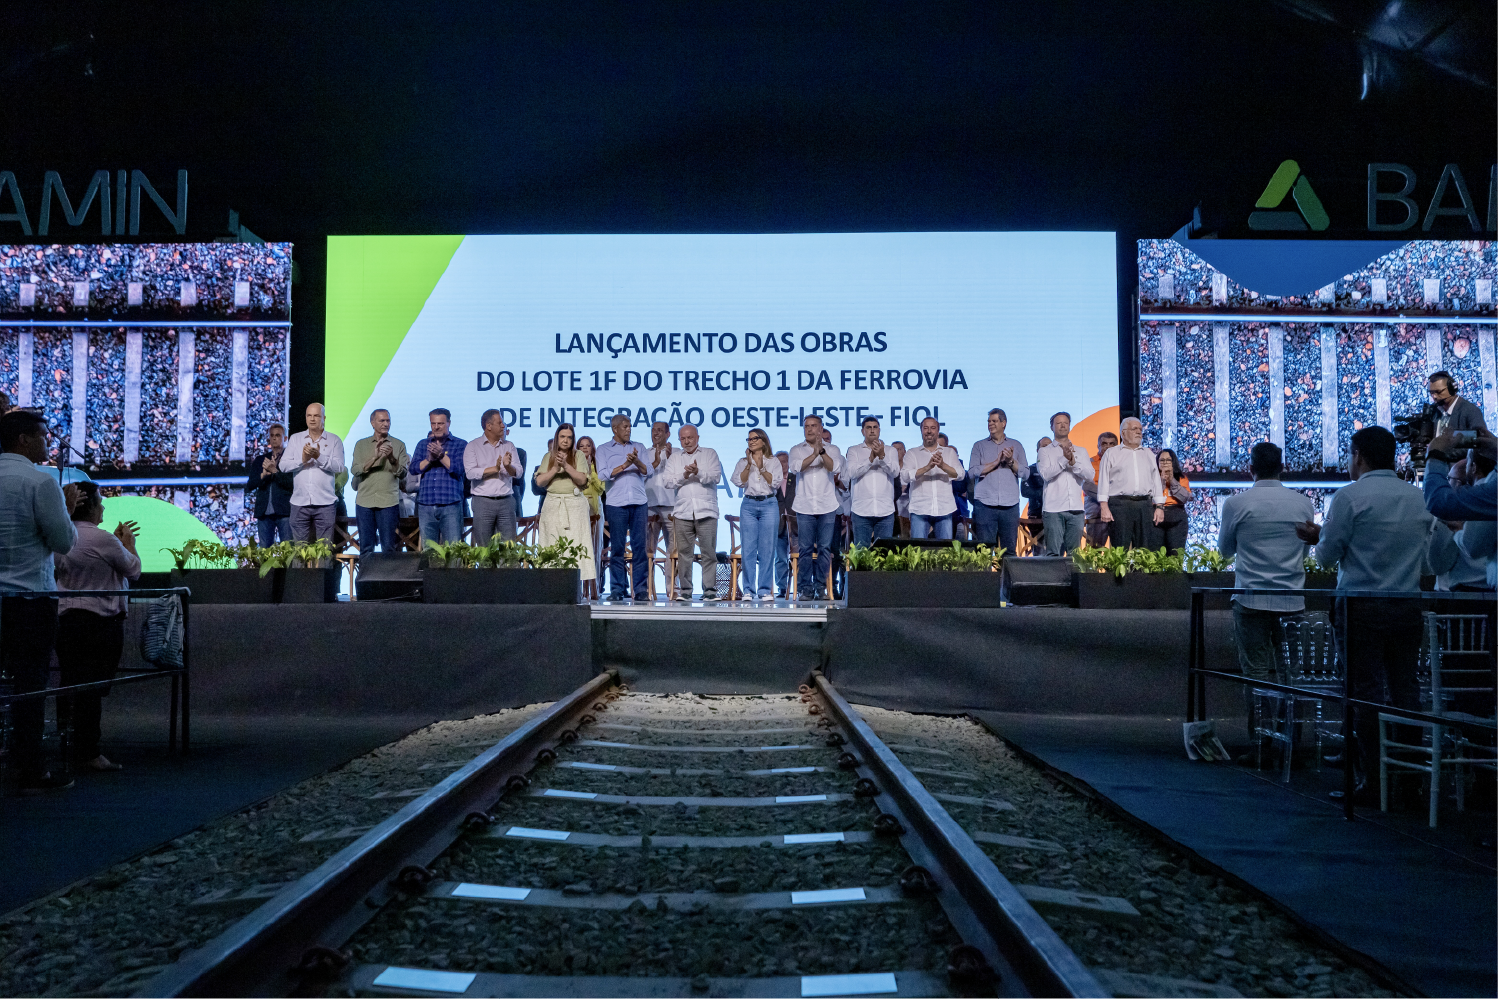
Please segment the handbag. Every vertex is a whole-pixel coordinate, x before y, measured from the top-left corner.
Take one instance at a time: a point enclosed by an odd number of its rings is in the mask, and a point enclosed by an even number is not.
[[[179,596],[169,595],[151,601],[140,637],[140,655],[143,662],[162,670],[182,669],[183,664],[183,643],[182,612]]]

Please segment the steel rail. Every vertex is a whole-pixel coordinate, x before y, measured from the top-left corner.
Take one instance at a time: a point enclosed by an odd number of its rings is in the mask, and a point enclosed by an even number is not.
[[[900,818],[908,830],[901,843],[918,863],[929,857],[928,867],[942,889],[935,895],[965,943],[980,949],[1000,978],[996,985],[998,995],[1067,996],[1107,996],[1111,994],[997,868],[992,861],[850,705],[826,676],[816,670],[811,676],[814,689],[825,701],[835,722],[847,733],[860,758],[860,765],[893,802],[894,808],[881,800],[881,807]]]
[[[468,814],[486,812],[504,792],[510,776],[529,772],[541,748],[555,748],[563,734],[594,700],[618,682],[618,672],[611,670],[596,677],[532,719],[197,950],[186,955],[135,993],[140,996],[284,996],[297,992],[309,970],[317,971],[319,959],[337,964],[338,950],[398,892],[391,880],[408,866],[425,867],[460,838]]]

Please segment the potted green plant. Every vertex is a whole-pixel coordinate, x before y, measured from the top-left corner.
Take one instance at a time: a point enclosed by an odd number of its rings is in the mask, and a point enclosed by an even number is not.
[[[1187,545],[1183,555],[1183,569],[1187,577],[1189,587],[1236,588],[1236,573],[1232,570],[1233,559],[1223,555],[1215,549],[1199,543],[1192,543]],[[1207,594],[1205,608],[1211,610],[1231,610],[1231,596],[1226,594]]]
[[[847,607],[959,607],[970,608],[999,607],[1001,595],[999,565],[1005,550],[982,545],[974,549],[965,549],[955,540],[949,548],[925,548],[912,545],[894,550],[853,545],[848,552]]]
[[[1166,549],[1121,548],[1106,547],[1080,549],[1072,555],[1080,570],[1073,576],[1079,609],[1189,609],[1190,593],[1181,555],[1171,556]]]
[[[477,546],[456,542],[444,545],[428,541],[429,569],[441,567],[443,571],[423,573],[423,602],[450,604],[574,604],[578,601],[579,563],[586,549],[570,539],[562,538],[543,548],[516,541],[496,540],[489,546]]]
[[[339,582],[338,569],[331,542],[325,539],[309,542],[291,542],[290,562],[281,567],[280,575],[282,580],[277,603],[323,603],[336,602]]]
[[[171,586],[189,586],[193,603],[270,603],[274,600],[272,580],[252,568],[243,568],[237,551],[220,543],[190,539],[180,549],[167,548],[161,549],[172,556],[175,565],[171,572]]]

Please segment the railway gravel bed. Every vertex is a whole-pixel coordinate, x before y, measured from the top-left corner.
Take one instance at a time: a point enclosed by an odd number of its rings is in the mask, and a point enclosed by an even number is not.
[[[1142,915],[1129,923],[1104,923],[1076,916],[1045,914],[1063,940],[1091,967],[1219,984],[1249,996],[1387,996],[1397,994],[1307,936],[1293,921],[1212,875],[1191,870],[1187,858],[1175,855],[1093,807],[1090,802],[1015,756],[1002,741],[972,719],[919,715],[860,706],[859,712],[907,765],[931,766],[933,760],[981,777],[985,793],[1013,803],[1012,812],[942,802],[970,833],[985,831],[1052,841],[1063,846],[1061,851],[1009,848],[978,842],[1013,883],[1093,891],[1129,899]],[[921,774],[928,788],[972,795],[974,785]],[[914,749],[939,750],[948,757]]]
[[[433,783],[448,762],[469,759],[516,728],[544,705],[533,705],[462,721],[441,721],[322,775],[306,780],[248,809],[216,821],[0,918],[0,995],[128,995],[185,952],[214,937],[245,912],[243,908],[193,905],[194,901],[216,891],[238,891],[258,885],[290,881],[310,871],[349,842],[349,837],[303,838],[371,825],[394,813],[408,798],[371,796]]]

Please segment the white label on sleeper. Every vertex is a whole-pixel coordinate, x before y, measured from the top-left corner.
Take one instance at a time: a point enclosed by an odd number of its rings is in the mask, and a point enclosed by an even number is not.
[[[587,762],[571,762],[562,764],[569,768],[604,771],[614,771],[618,769],[615,765],[599,764]]]
[[[769,772],[773,774],[788,773],[808,773],[815,772],[816,768],[812,766],[807,766],[803,767],[773,768]]]
[[[801,997],[811,997],[865,995],[896,993],[898,989],[893,973],[882,973],[806,976],[801,977]]]
[[[827,833],[795,834],[788,834],[784,836],[784,843],[788,845],[836,842],[843,842],[845,838],[843,832],[831,832]]]
[[[757,747],[761,750],[781,750],[807,748],[812,748],[810,747],[803,747],[793,744],[786,745],[766,746]]]
[[[820,794],[816,795],[782,795],[775,798],[776,803],[797,803],[821,801],[827,801],[827,794]]]
[[[620,742],[615,742],[596,740],[584,740],[583,743],[589,745],[611,747],[616,747],[631,748],[631,744]]]
[[[393,967],[388,967],[375,978],[372,984],[385,987],[453,993],[464,993],[476,978],[476,974]]]
[[[543,796],[567,798],[580,799],[593,799],[599,796],[595,793],[589,792],[579,792],[555,789],[547,789],[543,792]]]
[[[564,841],[568,839],[571,833],[567,831],[529,828],[525,827],[512,827],[506,832],[506,836],[531,839],[559,841]]]
[[[807,904],[836,902],[859,901],[867,899],[863,887],[852,888],[806,891],[795,891],[791,893],[792,904]]]
[[[518,901],[525,900],[532,890],[528,888],[523,888],[467,883],[461,883],[452,890],[451,897]]]

